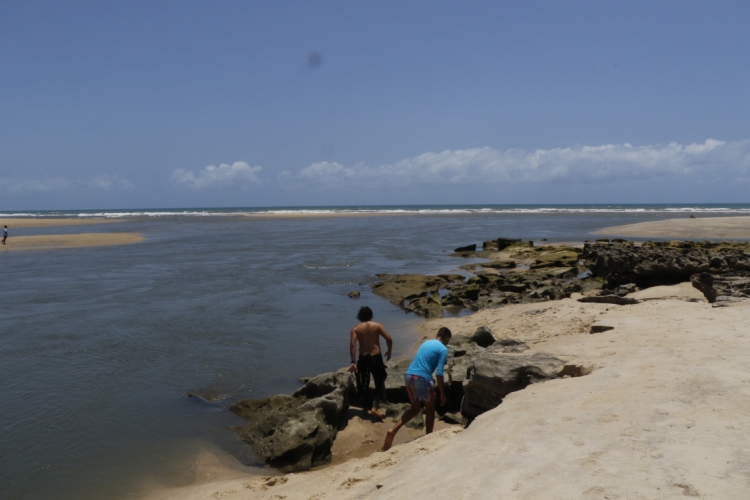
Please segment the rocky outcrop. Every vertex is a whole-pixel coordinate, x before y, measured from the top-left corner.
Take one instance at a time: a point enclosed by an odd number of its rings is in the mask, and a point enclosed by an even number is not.
[[[735,271],[750,271],[750,254],[746,253],[749,244],[725,242],[721,243],[699,242],[648,242],[639,247],[629,243],[601,243],[585,244],[582,258],[594,275],[607,280],[609,289],[622,284],[633,283],[641,287],[675,284],[689,280],[692,275],[703,273],[723,274]]]
[[[472,252],[476,251],[477,245],[475,244],[465,246],[454,249],[454,252]]]
[[[706,298],[710,303],[725,301],[731,301],[731,299],[742,299],[750,297],[750,272],[744,271],[739,271],[720,275],[714,275],[710,273],[701,273],[691,277],[691,282],[694,287],[702,292]]]
[[[584,291],[591,288],[589,285],[594,285],[594,289],[602,286],[600,281],[582,279],[577,278],[579,271],[574,267],[557,268],[552,267],[520,273],[480,274],[470,278],[467,282],[448,286],[449,293],[442,300],[442,307],[464,308],[475,310],[498,307],[507,304],[529,303],[560,299],[569,297],[572,293]]]
[[[558,377],[565,363],[556,357],[545,353],[537,353],[530,355],[507,354],[502,352],[502,346],[493,346],[475,358],[469,369],[468,378],[464,380],[463,385],[464,397],[462,407],[462,414],[467,418],[472,419],[485,412],[498,406],[507,394],[523,389],[530,384]]]
[[[502,251],[510,247],[533,247],[533,242],[529,241],[524,241],[520,239],[498,238],[496,240],[483,241],[483,249],[486,250]]]
[[[442,316],[438,291],[452,284],[461,283],[466,280],[463,275],[453,274],[433,276],[421,274],[407,274],[403,275],[385,274],[380,274],[376,276],[381,280],[371,285],[373,292],[408,311],[427,316],[438,317]]]
[[[287,472],[308,470],[312,467],[330,462],[332,443],[348,412],[350,396],[354,393],[354,376],[345,372],[335,372],[312,377],[305,385],[291,395],[278,395],[267,398],[237,401],[229,410],[248,421],[247,425],[232,427],[242,440],[249,444],[256,456],[270,465]]]

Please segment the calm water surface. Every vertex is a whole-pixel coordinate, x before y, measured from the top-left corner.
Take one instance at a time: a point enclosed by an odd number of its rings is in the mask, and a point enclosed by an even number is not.
[[[183,474],[187,463],[206,445],[225,449],[246,465],[260,465],[226,427],[238,422],[225,408],[238,398],[261,397],[298,388],[298,377],[330,371],[348,364],[348,334],[358,307],[369,304],[396,339],[396,354],[405,354],[416,340],[413,329],[419,320],[369,292],[376,273],[447,272],[466,262],[446,255],[452,248],[501,236],[558,241],[584,241],[597,228],[674,216],[659,210],[614,212],[434,213],[430,215],[280,219],[202,215],[135,216],[110,225],[11,230],[11,236],[41,233],[138,231],[147,239],[137,245],[48,251],[0,253],[2,284],[0,288],[0,379],[4,388],[0,402],[0,497],[20,499],[68,498],[73,499],[134,498],[150,484],[178,485],[191,479]],[[193,392],[219,401],[213,405],[185,395]],[[363,297],[355,301],[345,295],[359,289]]]

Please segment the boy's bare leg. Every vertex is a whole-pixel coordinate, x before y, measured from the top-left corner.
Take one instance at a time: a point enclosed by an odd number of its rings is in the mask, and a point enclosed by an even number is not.
[[[421,403],[417,402],[413,402],[410,409],[404,413],[395,426],[388,431],[385,440],[383,447],[383,451],[389,450],[392,445],[393,440],[398,430],[402,427],[418,414],[421,409]],[[434,410],[434,403],[433,408]]]
[[[429,434],[433,432],[435,416],[435,401],[425,402],[425,420],[426,434]]]

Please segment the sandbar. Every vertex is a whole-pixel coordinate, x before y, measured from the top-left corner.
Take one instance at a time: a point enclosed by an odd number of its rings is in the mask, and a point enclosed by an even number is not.
[[[0,251],[14,251],[37,250],[102,246],[121,245],[137,243],[145,240],[141,234],[129,232],[121,233],[87,233],[77,234],[43,235],[9,237],[5,245],[0,245]]]
[[[286,499],[423,498],[592,499],[615,498],[671,499],[684,497],[744,499],[750,486],[750,383],[750,299],[718,309],[696,297],[684,284],[675,288],[661,287],[639,304],[622,306],[578,302],[573,298],[544,303],[512,305],[480,311],[468,317],[427,320],[418,331],[432,337],[439,326],[448,326],[457,334],[468,335],[484,324],[492,328],[496,336],[525,340],[532,348],[526,354],[543,351],[592,370],[588,375],[539,383],[508,395],[500,406],[478,417],[469,428],[450,427],[393,448],[319,470],[276,477],[246,477],[154,492],[148,499]],[[603,333],[589,334],[593,323],[615,327]]]
[[[646,222],[610,227],[599,230],[597,234],[631,237],[655,238],[696,238],[719,239],[750,239],[750,216],[737,216],[733,217],[715,217],[670,219],[666,220]]]
[[[62,218],[0,218],[0,226],[6,225],[10,228],[24,228],[45,227],[60,226],[83,225],[111,223],[121,221],[117,219],[92,219]]]
[[[420,215],[431,215],[429,214],[422,214],[415,212],[291,212],[287,213],[281,212],[274,212],[272,213],[250,213],[238,214],[244,217],[263,219],[300,219],[323,218],[338,218],[361,217],[384,217],[397,216]]]

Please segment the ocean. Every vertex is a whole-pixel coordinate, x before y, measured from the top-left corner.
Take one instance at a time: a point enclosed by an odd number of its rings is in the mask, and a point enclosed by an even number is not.
[[[155,485],[176,486],[193,480],[186,471],[202,449],[220,450],[234,457],[250,471],[263,472],[263,467],[227,427],[241,422],[225,409],[234,401],[292,391],[301,385],[297,378],[334,370],[347,364],[349,333],[359,306],[369,305],[395,339],[395,355],[405,355],[417,340],[413,329],[421,320],[369,292],[377,273],[451,273],[468,261],[449,256],[453,248],[500,237],[571,242],[597,238],[592,232],[603,227],[675,217],[750,215],[750,205],[499,206],[344,207],[134,210],[0,213],[0,226],[4,217],[116,218],[113,224],[11,229],[11,236],[88,232],[139,232],[147,240],[135,245],[0,253],[0,379],[4,387],[0,407],[0,497],[19,499],[132,499]],[[362,292],[359,300],[346,297],[352,289]],[[281,217],[248,217],[255,213],[285,215]]]

